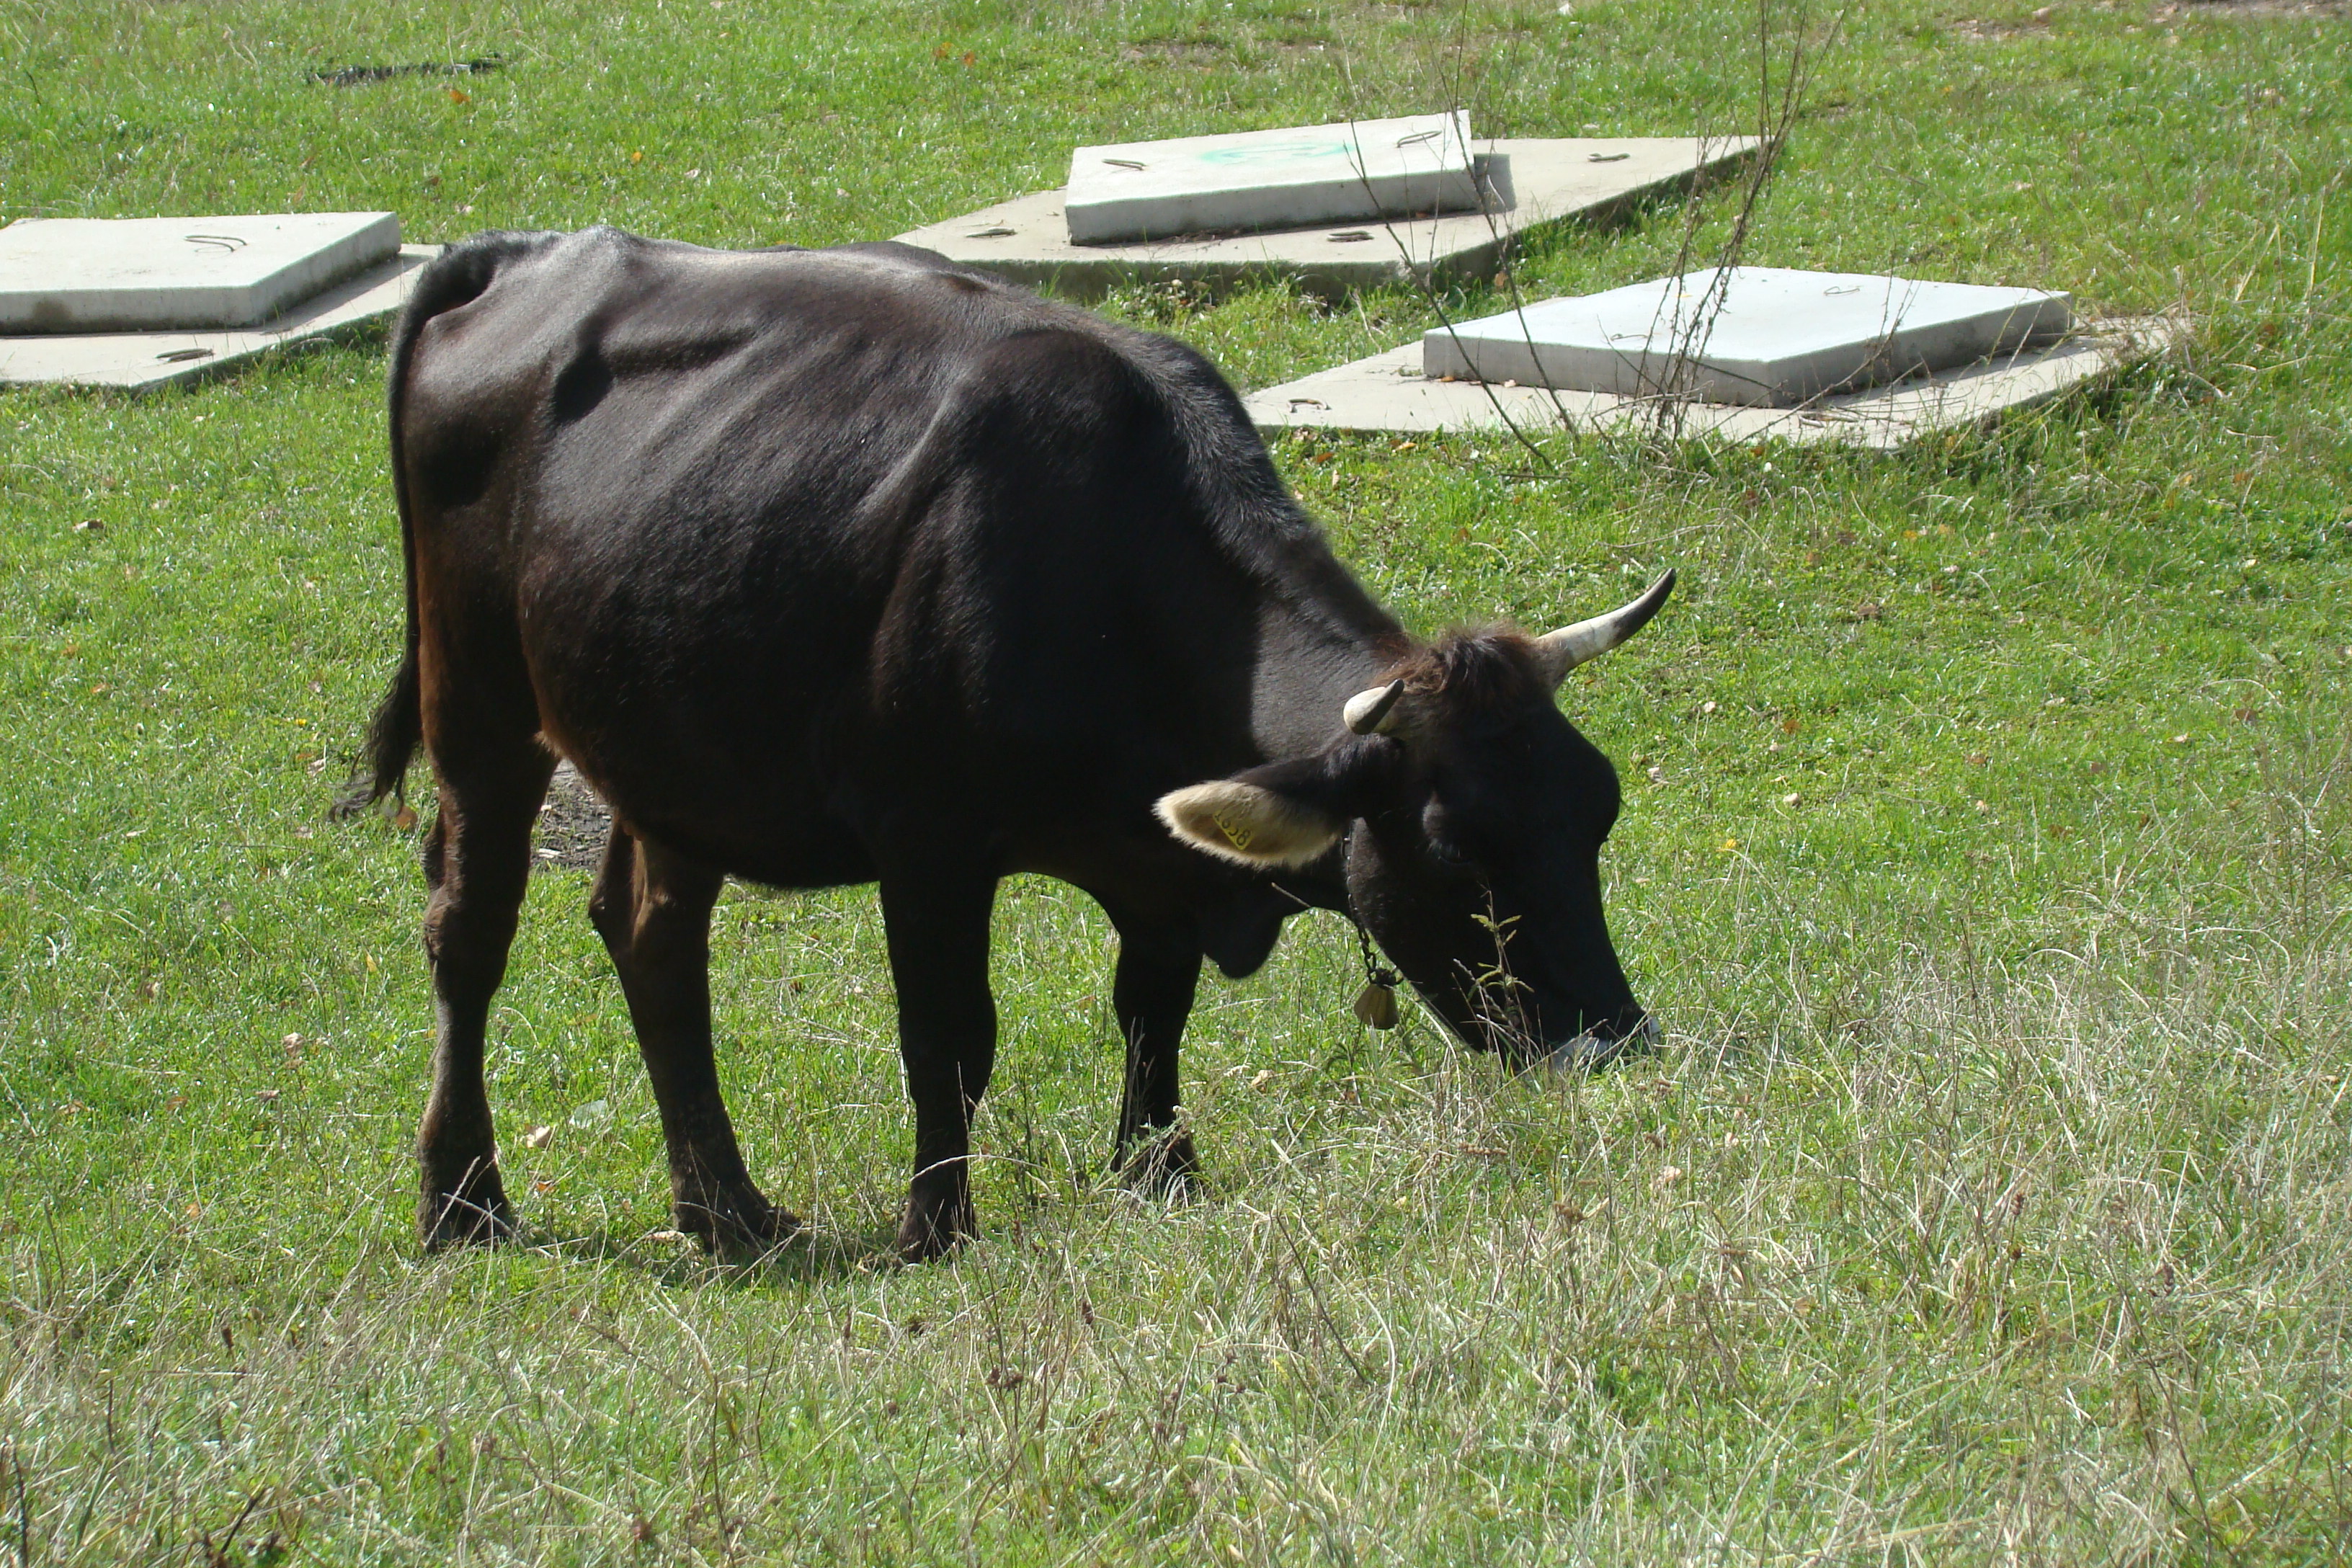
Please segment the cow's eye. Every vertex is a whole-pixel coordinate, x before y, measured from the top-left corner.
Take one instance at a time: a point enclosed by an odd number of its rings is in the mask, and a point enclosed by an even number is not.
[[[1470,865],[1470,858],[1455,845],[1443,837],[1432,837],[1427,841],[1428,852],[1433,858],[1448,867],[1461,868]]]

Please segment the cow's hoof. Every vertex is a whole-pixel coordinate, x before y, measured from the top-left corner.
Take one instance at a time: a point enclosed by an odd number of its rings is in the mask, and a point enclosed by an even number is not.
[[[458,1247],[493,1245],[512,1239],[516,1232],[514,1217],[496,1165],[484,1165],[454,1182],[425,1181],[419,1200],[419,1230],[421,1242],[428,1252]]]
[[[744,1193],[721,1194],[699,1200],[677,1199],[674,1208],[677,1228],[698,1237],[707,1250],[715,1256],[731,1258],[759,1257],[793,1239],[803,1229],[803,1222],[793,1214],[771,1204],[754,1189]]]
[[[964,1241],[976,1237],[979,1229],[968,1198],[959,1201],[927,1201],[919,1195],[910,1200],[897,1237],[897,1252],[902,1262],[914,1265],[947,1256]]]
[[[1118,1164],[1121,1183],[1139,1196],[1176,1204],[1190,1202],[1202,1194],[1202,1180],[1198,1158],[1189,1133],[1162,1131],[1138,1142],[1126,1152]]]

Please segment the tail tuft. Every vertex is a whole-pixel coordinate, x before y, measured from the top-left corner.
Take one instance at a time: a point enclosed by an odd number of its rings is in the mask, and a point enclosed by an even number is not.
[[[344,792],[330,809],[330,819],[340,821],[352,817],[388,795],[404,800],[404,775],[422,741],[420,690],[416,658],[412,646],[397,668],[371,721],[362,756]]]

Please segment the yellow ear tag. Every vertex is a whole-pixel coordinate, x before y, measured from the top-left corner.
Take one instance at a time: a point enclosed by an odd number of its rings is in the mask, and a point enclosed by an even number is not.
[[[1236,823],[1222,812],[1213,812],[1211,817],[1235,849],[1246,851],[1255,837],[1254,832],[1247,825]]]

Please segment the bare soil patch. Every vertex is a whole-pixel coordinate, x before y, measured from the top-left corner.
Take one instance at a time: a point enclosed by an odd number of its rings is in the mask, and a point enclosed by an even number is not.
[[[560,764],[541,810],[534,836],[534,863],[538,868],[593,871],[598,864],[611,824],[611,811],[568,762]]]
[[[1156,39],[1131,43],[1120,49],[1121,58],[1131,62],[1181,63],[1205,65],[1216,63],[1230,55],[1232,47],[1222,40],[1212,38],[1195,39]]]

